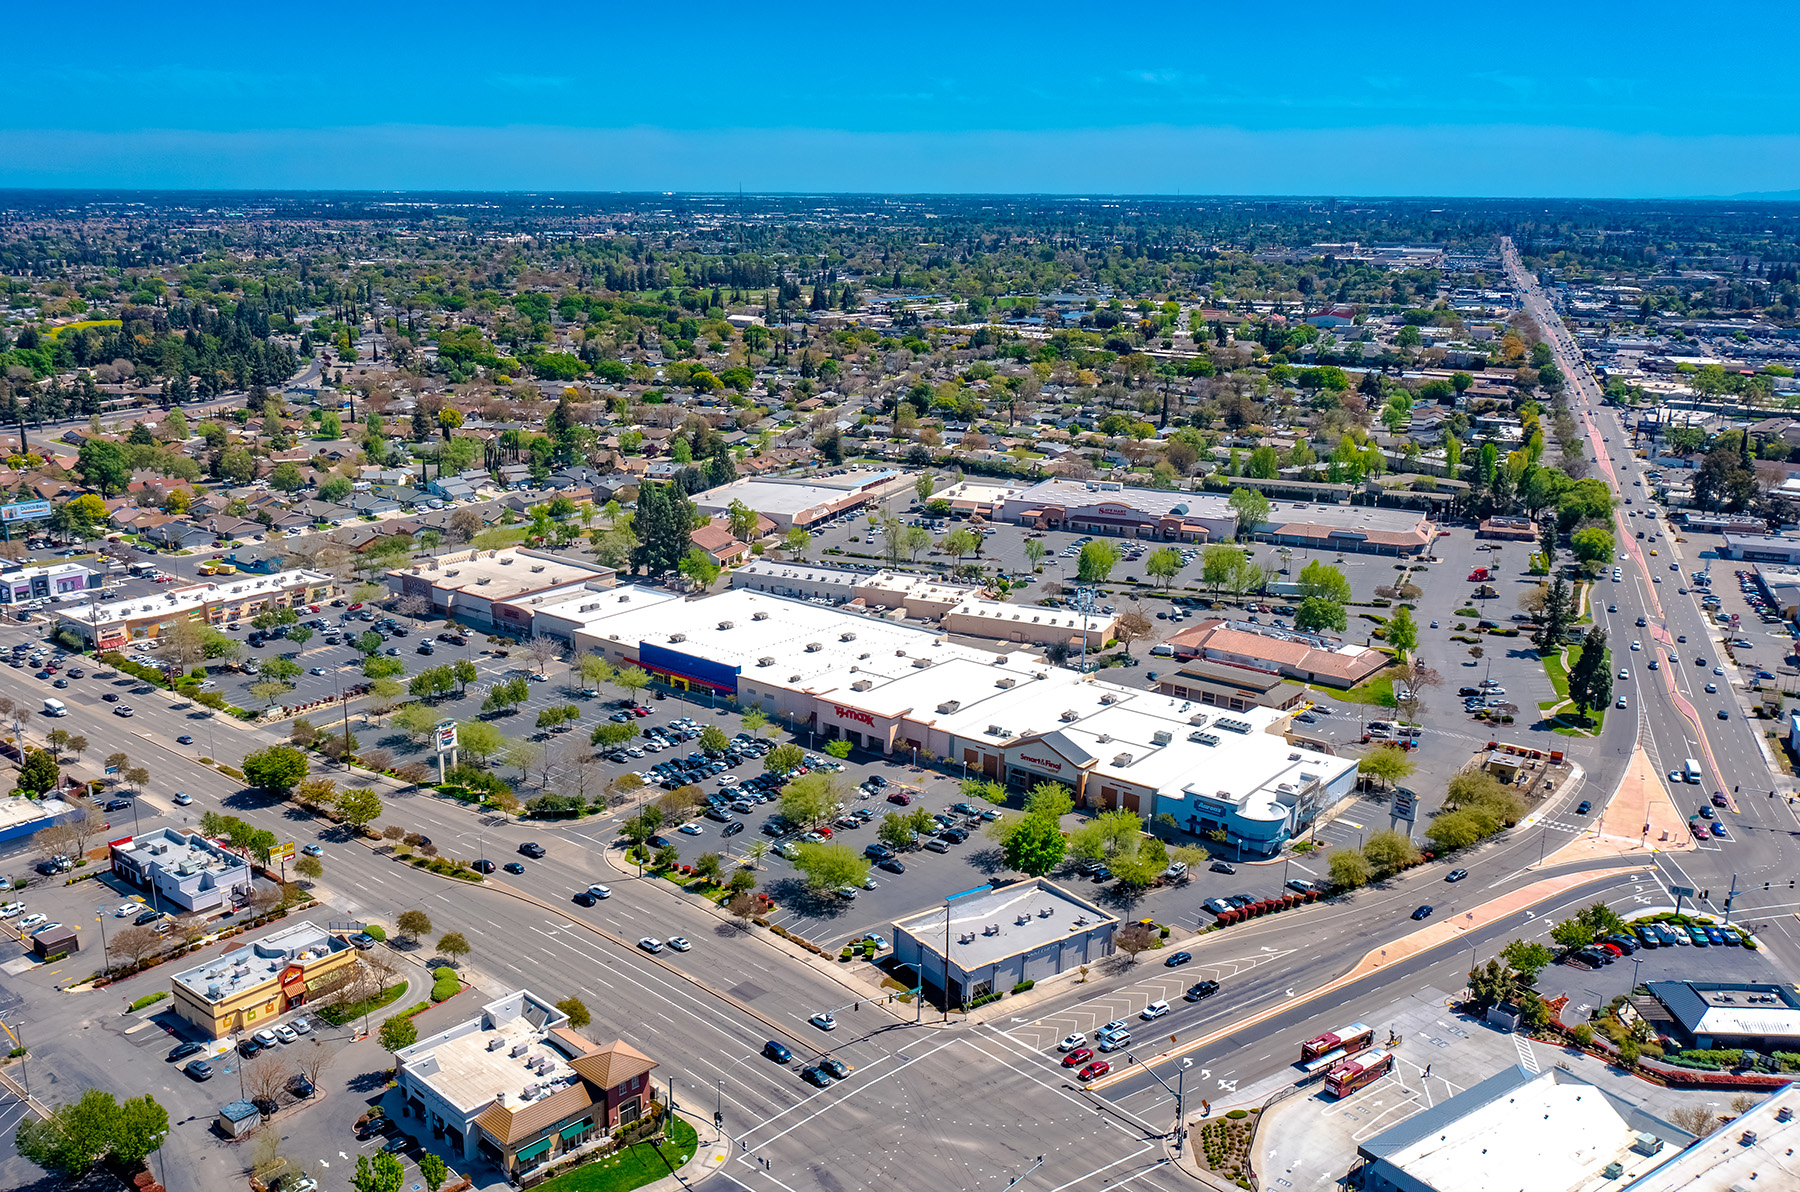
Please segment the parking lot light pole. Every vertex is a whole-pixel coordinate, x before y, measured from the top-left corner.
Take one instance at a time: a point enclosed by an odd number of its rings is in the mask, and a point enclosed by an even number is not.
[[[1006,1189],[1011,1189],[1034,1172],[1038,1167],[1042,1165],[1045,1159],[1045,1155],[1038,1155],[1031,1166],[1021,1173],[1011,1178],[1006,1185]]]

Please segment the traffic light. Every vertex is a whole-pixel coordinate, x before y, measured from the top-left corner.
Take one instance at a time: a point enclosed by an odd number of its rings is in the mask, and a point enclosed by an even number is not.
[[[722,1129],[722,1112],[715,1111],[714,1118],[715,1129]]]

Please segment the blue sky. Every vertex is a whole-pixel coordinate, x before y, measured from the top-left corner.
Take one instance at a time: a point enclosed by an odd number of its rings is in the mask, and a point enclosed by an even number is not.
[[[1800,188],[1800,117],[1764,69],[1800,23],[1791,4],[1563,4],[1358,6],[1341,4],[1022,5],[621,5],[513,8],[463,4],[258,6],[188,3],[162,10],[96,0],[79,11],[25,5],[9,13],[9,102],[0,109],[0,186],[176,186],[575,189],[986,191],[1506,195],[1710,195]]]

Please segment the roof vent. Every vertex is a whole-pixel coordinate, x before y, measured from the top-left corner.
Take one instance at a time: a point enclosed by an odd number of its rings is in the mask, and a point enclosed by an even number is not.
[[[1001,689],[1010,689],[1016,685],[1017,679],[1010,677],[999,679],[994,686]]]
[[[486,1050],[490,1052],[496,1051],[505,1047],[507,1041],[502,1037],[497,1037],[492,1039],[488,1042]]]
[[[1118,697],[1114,694],[1108,693],[1101,696],[1099,702],[1104,705],[1110,705],[1117,702]]]
[[[856,640],[856,633],[852,631],[847,631],[840,634],[839,640],[843,642],[847,642]]]
[[[729,620],[721,620],[717,626],[718,630],[725,631],[734,628],[734,622]]]
[[[948,714],[953,713],[959,709],[961,705],[961,701],[957,700],[948,700],[941,703],[936,707],[939,714]]]
[[[1113,765],[1121,767],[1126,767],[1132,764],[1133,756],[1130,752],[1123,752],[1114,756],[1113,761]]]
[[[820,652],[823,648],[821,643],[813,642],[805,645],[805,652],[809,653]]]
[[[752,618],[753,621],[762,621],[768,619],[769,615],[767,611],[758,611],[753,613]]]
[[[685,642],[687,636],[683,633],[670,634],[669,640],[671,644],[676,644]]]
[[[986,731],[990,735],[1002,738],[1006,738],[1011,736],[1010,732],[1002,726],[998,725],[989,725]]]
[[[1063,712],[1060,717],[1061,721],[1066,723],[1073,722],[1079,719],[1079,713],[1075,710],[1071,709]]]
[[[1159,746],[1171,743],[1173,734],[1166,730],[1154,732],[1152,739],[1154,744]]]
[[[871,689],[873,685],[872,681],[867,679],[861,679],[852,684],[852,690],[860,692],[865,692]]]
[[[774,664],[776,659],[771,656],[763,656],[758,659],[757,664],[760,667],[766,667]]]

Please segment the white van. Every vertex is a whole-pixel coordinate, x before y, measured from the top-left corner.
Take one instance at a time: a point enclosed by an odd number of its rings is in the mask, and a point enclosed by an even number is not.
[[[67,707],[60,699],[48,698],[43,701],[43,714],[52,717],[62,717],[67,715]]]
[[[1700,764],[1696,759],[1686,758],[1684,765],[1684,775],[1687,783],[1699,785],[1701,781],[1701,769]]]
[[[1174,647],[1167,642],[1154,645],[1150,651],[1151,656],[1156,657],[1174,657]]]

